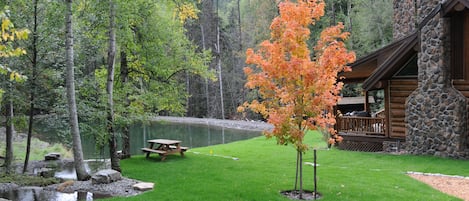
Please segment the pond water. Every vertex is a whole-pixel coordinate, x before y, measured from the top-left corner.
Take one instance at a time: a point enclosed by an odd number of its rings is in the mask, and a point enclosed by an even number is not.
[[[130,130],[131,136],[131,154],[136,155],[143,154],[140,149],[147,146],[147,140],[152,139],[170,139],[182,141],[181,145],[191,148],[208,146],[212,145],[229,143],[231,142],[253,138],[261,135],[261,131],[253,131],[225,128],[216,126],[195,124],[181,123],[157,122],[153,122],[148,125],[138,125],[132,126]],[[95,140],[91,137],[83,137],[82,142],[84,156],[86,159],[95,158],[107,158],[108,149],[104,149],[104,153],[97,150],[95,146]]]
[[[0,198],[3,198],[14,201],[78,201],[76,200],[85,201],[91,201],[93,200],[112,197],[111,195],[102,193],[94,193],[83,191],[78,191],[71,193],[66,193],[50,190],[44,189],[40,187],[34,187],[31,186],[27,187],[21,187],[17,189],[10,191],[3,192],[0,188]],[[74,167],[72,162],[68,162],[61,164],[57,165],[56,170],[54,176],[62,180],[76,180],[76,175]],[[91,174],[96,173],[100,169],[104,169],[109,160],[85,160],[85,167],[87,171]],[[40,171],[41,167],[37,169],[34,169],[33,173],[36,174]]]
[[[90,201],[98,199],[106,198],[110,198],[110,195],[104,194],[85,192],[63,193],[55,191],[44,190],[38,187],[24,187],[19,189],[3,193],[0,193],[0,198],[8,199],[14,201],[73,201],[78,201],[76,200],[85,201]]]

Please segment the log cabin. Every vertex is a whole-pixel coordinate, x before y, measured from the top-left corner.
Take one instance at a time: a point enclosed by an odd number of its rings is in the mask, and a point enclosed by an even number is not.
[[[469,88],[469,0],[394,0],[393,33],[394,42],[359,59],[351,65],[352,71],[341,74],[345,77],[344,83],[362,83],[365,97],[369,97],[368,93],[375,90],[384,90],[384,110],[382,115],[373,117],[355,117],[337,116],[336,130],[345,139],[339,145],[340,149],[366,151],[404,151],[411,154],[424,155],[431,155],[455,158],[469,158],[468,112]],[[366,100],[364,109],[370,112]]]

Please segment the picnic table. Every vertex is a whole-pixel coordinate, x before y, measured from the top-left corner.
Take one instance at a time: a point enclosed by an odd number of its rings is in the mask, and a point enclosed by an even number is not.
[[[184,156],[184,152],[188,150],[188,147],[186,147],[180,146],[181,141],[177,140],[163,139],[154,139],[146,141],[149,143],[148,147],[140,149],[145,153],[146,153],[146,158],[149,158],[150,154],[153,153],[157,153],[161,157],[161,161],[165,160],[167,155],[169,154],[180,153],[181,156]]]

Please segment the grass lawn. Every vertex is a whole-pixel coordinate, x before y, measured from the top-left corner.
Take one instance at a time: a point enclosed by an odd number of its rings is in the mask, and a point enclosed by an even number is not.
[[[164,162],[160,162],[158,156],[153,155],[147,160],[143,154],[121,161],[124,176],[148,182],[155,182],[155,189],[134,197],[124,198],[111,198],[110,200],[242,200],[289,200],[278,193],[282,190],[290,190],[294,187],[296,152],[291,146],[280,146],[275,144],[275,139],[267,140],[264,136],[249,140],[236,142],[228,144],[192,149],[183,157],[176,155],[171,155]],[[328,201],[346,200],[350,201],[401,200],[421,201],[434,200],[459,200],[436,190],[407,176],[406,171],[426,172],[469,176],[469,161],[455,160],[421,156],[393,155],[374,153],[351,152],[333,149],[331,150],[318,150],[318,191],[324,196],[319,200]],[[304,189],[313,190],[313,167],[304,165]],[[310,133],[305,140],[312,146],[319,147],[325,147],[325,143],[321,141],[321,135],[314,133]],[[313,155],[311,150],[305,154],[305,162],[312,162]],[[232,156],[240,159],[235,160],[214,155]]]

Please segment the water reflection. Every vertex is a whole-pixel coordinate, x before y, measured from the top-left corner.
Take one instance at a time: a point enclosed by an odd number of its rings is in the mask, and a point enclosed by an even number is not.
[[[103,169],[110,168],[110,161],[109,159],[97,160],[92,159],[88,160],[85,160],[85,169],[89,174],[93,174]],[[76,171],[73,163],[65,163],[60,169],[55,172],[54,177],[64,180],[76,180]]]
[[[138,155],[142,154],[140,149],[147,146],[147,140],[160,138],[178,140],[182,141],[181,145],[191,148],[197,147],[201,147],[219,144],[223,144],[252,138],[262,135],[260,131],[252,131],[224,128],[215,126],[195,124],[160,122],[153,122],[149,125],[136,125],[130,128],[131,138],[131,155]],[[100,158],[105,157],[107,152],[101,153],[95,149],[94,140],[90,137],[82,139],[84,154],[85,158]]]
[[[143,147],[147,146],[146,140],[159,138],[179,140],[182,141],[182,145],[190,148],[207,146],[226,143],[253,138],[261,135],[261,131],[251,131],[225,128],[206,124],[208,125],[184,123],[158,122],[152,122],[146,125],[137,124],[130,127],[131,138],[130,145],[131,147],[131,155],[142,154],[140,150]],[[81,132],[83,152],[85,159],[108,158],[108,148],[104,148],[103,150],[98,150],[96,147],[95,137],[90,134],[83,132]],[[59,137],[60,129],[45,125],[37,122],[35,126],[35,130],[42,135],[42,139],[46,139],[50,143],[63,143],[64,140]]]
[[[0,198],[3,198],[14,201],[73,201],[81,200],[86,201],[92,201],[98,199],[106,198],[110,198],[112,196],[105,194],[94,193],[88,192],[84,192],[64,193],[55,191],[45,190],[40,187],[24,187],[3,193],[0,193]]]

